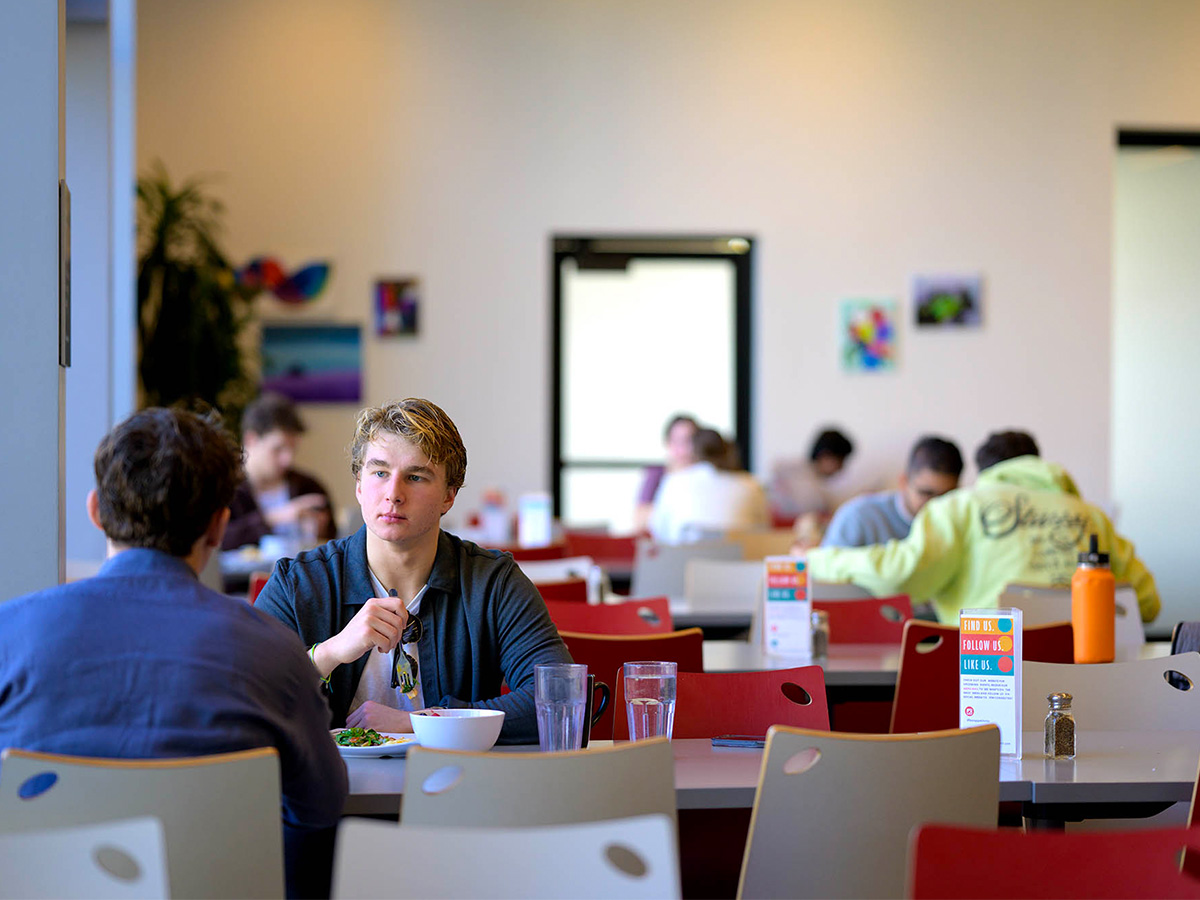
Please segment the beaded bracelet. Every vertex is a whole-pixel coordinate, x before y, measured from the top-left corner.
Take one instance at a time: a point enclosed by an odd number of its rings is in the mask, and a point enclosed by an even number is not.
[[[310,660],[316,669],[315,651],[318,645],[317,643],[314,643],[309,650]],[[330,674],[320,678],[321,683],[328,688],[330,685],[331,672]]]

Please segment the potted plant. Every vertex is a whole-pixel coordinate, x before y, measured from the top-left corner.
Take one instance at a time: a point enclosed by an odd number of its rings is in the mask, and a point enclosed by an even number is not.
[[[217,242],[225,207],[206,193],[201,179],[190,179],[175,187],[160,161],[138,180],[138,316],[140,385],[142,405],[207,404],[221,409],[234,424],[256,390],[239,339],[252,314],[252,292],[238,285],[233,269]]]

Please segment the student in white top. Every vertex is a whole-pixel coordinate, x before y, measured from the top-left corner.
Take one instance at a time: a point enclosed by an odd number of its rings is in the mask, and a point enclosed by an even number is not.
[[[730,458],[729,449],[723,437],[713,429],[701,428],[693,436],[693,451],[696,462],[665,477],[657,495],[650,522],[650,532],[661,543],[684,543],[700,539],[714,532],[745,528],[764,528],[770,525],[769,506],[765,490],[753,476],[744,471],[731,471],[724,468]]]

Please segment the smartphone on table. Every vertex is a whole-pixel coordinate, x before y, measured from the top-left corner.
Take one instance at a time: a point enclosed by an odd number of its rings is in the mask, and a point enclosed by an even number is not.
[[[728,734],[711,738],[712,747],[750,748],[761,749],[765,748],[765,737],[756,735],[744,735]]]

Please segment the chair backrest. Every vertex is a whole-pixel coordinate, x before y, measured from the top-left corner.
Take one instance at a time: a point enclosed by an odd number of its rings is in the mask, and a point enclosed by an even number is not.
[[[1050,622],[1067,621],[1071,619],[1071,592],[1069,587],[1046,587],[1010,584],[1000,596],[997,606],[1021,608],[1023,615],[1023,624],[1027,626]],[[1119,648],[1137,648],[1145,644],[1145,635],[1135,590],[1127,585],[1118,585],[1116,592],[1115,644]]]
[[[466,753],[415,747],[407,754],[401,820],[404,825],[501,827],[557,825],[661,813],[675,822],[674,758],[670,743],[662,738],[586,750],[551,753]]]
[[[686,561],[684,595],[688,600],[692,610],[714,608],[722,611],[741,610],[754,611],[759,607],[762,597],[762,585],[765,573],[764,563],[760,561],[722,560],[697,558]]]
[[[901,656],[893,702],[890,732],[894,734],[957,728],[959,724],[959,629],[954,626],[911,620],[904,626]],[[1022,628],[1022,659],[1069,664],[1073,658],[1073,631],[1069,621]]]
[[[657,815],[548,827],[502,828],[456,828],[451,836],[443,829],[346,818],[338,831],[333,898],[469,898],[493,896],[532,898],[679,898],[680,882],[673,825],[665,816]],[[402,857],[413,861],[403,874],[380,862]]]
[[[584,578],[574,578],[554,581],[535,582],[535,586],[543,599],[548,602],[568,603],[582,605],[587,605],[589,598],[588,581]]]
[[[809,586],[810,595],[813,600],[844,600],[871,599],[874,595],[865,589],[851,583],[810,581]]]
[[[791,547],[795,541],[795,535],[791,528],[779,528],[777,529],[731,530],[725,533],[725,540],[738,544],[741,548],[743,560],[761,561],[768,556],[781,556],[789,554]]]
[[[636,596],[660,596],[676,597],[685,595],[685,568],[689,559],[700,559],[741,560],[741,548],[736,544],[724,540],[706,541],[678,545],[658,544],[646,538],[638,538],[636,554],[631,580],[631,593]]]
[[[1072,693],[1076,727],[1081,730],[1120,731],[1148,730],[1167,731],[1194,731],[1200,721],[1200,653],[1191,652],[1174,656],[1107,664],[1068,665],[1026,662],[1022,670],[1023,720],[1029,723],[1043,721],[1047,710],[1047,695],[1062,691]],[[1180,674],[1178,688],[1167,677],[1172,671]]]
[[[1195,871],[1179,867],[1180,851],[1200,852],[1200,833],[1183,828],[1118,831],[1060,832],[981,829],[934,824],[921,826],[912,837],[908,896],[918,900],[945,898],[1117,897],[1136,898],[1200,897],[1200,882]]]
[[[252,606],[261,592],[268,582],[270,577],[270,572],[257,571],[251,573],[247,596],[248,601]]]
[[[765,736],[769,727],[777,724],[819,730],[829,730],[829,717],[823,669],[814,665],[787,669],[732,673],[707,673],[679,672],[672,736],[678,739],[707,739],[728,734]],[[625,706],[623,677],[618,677],[614,691],[614,740],[629,740],[629,729]]]
[[[997,823],[1000,737],[998,728],[990,726],[918,735],[865,735],[801,730],[775,726],[768,733],[767,746],[755,800],[738,897],[903,897],[909,834],[914,825],[928,821],[988,827]]]
[[[162,823],[152,816],[85,826],[0,835],[0,900],[33,900],[37,898],[96,898],[100,900],[155,900],[169,895]]]
[[[615,694],[620,667],[626,662],[641,661],[659,661],[676,662],[680,671],[703,672],[703,632],[698,627],[663,634],[641,635],[601,635],[559,631],[574,661],[588,666],[589,673],[596,675],[597,680],[608,684]],[[615,704],[611,703],[590,731],[591,739],[611,739],[613,732],[614,712]]]
[[[172,897],[280,897],[284,891],[279,757],[274,747],[195,758],[132,760],[81,758],[9,749],[0,754],[0,833],[91,824],[148,815],[162,820]]]
[[[520,563],[536,561],[560,560],[566,556],[566,543],[556,543],[542,547],[528,547],[508,546],[497,548],[509,553],[513,556],[514,560]]]
[[[627,635],[669,633],[674,629],[668,599],[664,597],[640,599],[629,599],[619,603],[594,605],[566,600],[553,600],[543,595],[552,620],[560,631],[590,634]]]
[[[572,557],[583,556],[591,557],[598,565],[606,568],[615,567],[631,571],[636,555],[637,535],[616,536],[592,532],[568,530],[565,535],[566,549],[567,555]]]
[[[832,600],[813,600],[814,609],[823,610],[828,613],[830,630],[829,639],[831,643],[901,644],[905,622],[913,617],[910,599],[906,594],[892,597],[864,599]]]
[[[577,556],[542,560],[526,561],[518,560],[518,564],[524,574],[535,584],[546,582],[556,582],[573,579],[587,579],[595,564],[589,556]]]

